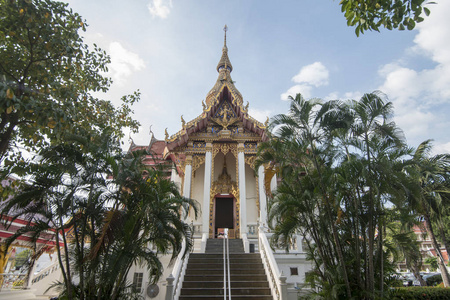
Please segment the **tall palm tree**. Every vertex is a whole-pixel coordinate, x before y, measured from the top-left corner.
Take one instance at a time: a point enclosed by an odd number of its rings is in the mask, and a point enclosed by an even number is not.
[[[431,156],[431,141],[428,140],[421,143],[413,155],[413,160],[414,164],[407,170],[412,178],[417,183],[417,191],[410,199],[412,205],[423,219],[426,231],[432,243],[432,245],[438,257],[438,265],[441,272],[444,284],[446,287],[450,286],[450,277],[445,265],[445,262],[437,242],[435,231],[432,220],[434,214],[441,214],[439,208],[443,198],[450,194],[450,187],[448,183],[450,179],[450,154],[440,154]]]
[[[192,248],[192,234],[190,226],[182,220],[191,207],[197,217],[197,203],[193,200],[182,197],[176,185],[164,176],[164,171],[158,168],[144,169],[140,153],[133,153],[122,162],[117,174],[116,181],[119,187],[120,193],[118,205],[110,209],[105,215],[104,221],[100,227],[100,234],[88,257],[93,260],[101,256],[103,261],[96,270],[97,282],[97,287],[101,286],[103,290],[97,290],[97,294],[102,293],[103,297],[110,297],[107,299],[122,299],[128,272],[132,265],[139,263],[147,267],[152,281],[156,282],[162,274],[162,266],[158,257],[171,253],[171,260],[175,259],[182,250],[182,242],[185,241],[187,246],[184,255]],[[118,274],[112,278],[111,274]]]
[[[291,99],[291,106],[288,114],[275,116],[269,128],[272,139],[259,147],[259,164],[266,163],[279,169],[283,180],[274,196],[270,208],[270,218],[277,223],[274,237],[282,242],[288,242],[290,236],[297,230],[305,234],[312,242],[311,257],[316,256],[316,271],[327,284],[322,286],[331,286],[330,293],[344,297],[374,298],[378,292],[383,294],[385,273],[391,272],[392,268],[387,266],[386,249],[383,245],[385,221],[384,215],[385,204],[398,187],[402,188],[403,172],[403,162],[400,158],[407,153],[401,133],[390,119],[392,112],[392,104],[384,102],[383,95],[376,92],[364,95],[359,101],[329,101],[325,103],[315,99],[307,101],[299,95]],[[375,288],[375,281],[379,281],[379,287]]]
[[[318,99],[306,100],[298,93],[295,98],[290,97],[291,103],[289,113],[275,116],[271,124],[271,128],[278,127],[276,137],[288,146],[284,147],[290,149],[293,153],[283,153],[285,159],[282,158],[276,162],[283,162],[283,166],[290,165],[292,169],[300,170],[300,172],[295,172],[294,175],[311,174],[311,179],[312,189],[320,191],[313,197],[320,202],[320,211],[324,213],[322,217],[328,221],[325,223],[332,234],[332,246],[335,252],[345,288],[347,297],[351,299],[351,289],[346,265],[337,227],[335,221],[335,212],[337,205],[334,198],[330,196],[327,187],[327,182],[330,179],[328,170],[332,162],[333,156],[332,150],[328,148],[330,144],[323,143],[325,136],[325,132],[318,122],[317,113],[322,105],[322,101]],[[263,155],[264,148],[259,152]]]
[[[3,207],[2,213],[14,217],[25,218],[30,222],[14,235],[7,243],[12,243],[13,239],[25,234],[32,235],[32,242],[47,232],[53,232],[57,245],[62,244],[62,249],[56,247],[63,277],[62,294],[68,299],[126,299],[130,293],[126,281],[128,272],[133,264],[142,264],[147,266],[151,279],[156,281],[162,273],[162,267],[158,256],[172,253],[172,259],[180,253],[183,240],[187,245],[188,252],[192,244],[190,227],[183,221],[183,214],[193,207],[196,214],[196,204],[192,200],[181,197],[176,186],[166,178],[161,170],[153,169],[144,171],[140,153],[133,153],[129,159],[120,154],[115,139],[106,132],[100,140],[78,137],[69,143],[51,146],[40,153],[39,157],[22,171],[30,176],[31,183]]]

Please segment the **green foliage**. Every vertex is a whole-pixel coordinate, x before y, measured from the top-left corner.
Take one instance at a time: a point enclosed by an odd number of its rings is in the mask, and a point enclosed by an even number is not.
[[[442,277],[440,274],[436,274],[436,275],[431,276],[426,279],[427,285],[430,286],[436,286],[442,283],[443,282]]]
[[[440,224],[441,240],[446,240],[445,216],[448,206],[450,163],[450,155],[429,156],[429,140],[423,143],[416,149],[408,148],[401,131],[392,120],[392,103],[385,102],[383,93],[375,92],[364,95],[360,100],[323,102],[319,99],[306,100],[300,95],[292,97],[289,113],[275,116],[270,124],[268,135],[271,139],[259,147],[257,165],[267,164],[268,173],[277,172],[283,179],[269,203],[269,220],[275,224],[273,239],[274,244],[288,247],[292,236],[299,233],[306,237],[309,259],[313,261],[315,269],[308,277],[309,282],[319,290],[317,295],[327,298],[348,298],[383,297],[390,286],[394,284],[395,263],[405,260],[408,267],[418,279],[422,261],[416,236],[411,229],[413,225],[423,222],[429,236],[433,237],[433,224]],[[434,237],[432,245],[437,249]]]
[[[438,268],[437,258],[435,257],[430,257],[430,256],[426,258],[424,262],[425,262],[425,263],[430,265],[430,269],[433,271],[437,270]]]
[[[99,129],[109,127],[119,138],[123,135],[122,128],[127,126],[137,131],[138,123],[131,118],[131,105],[139,99],[139,93],[123,97],[121,107],[116,108],[111,102],[95,98],[91,92],[106,92],[112,82],[100,73],[107,71],[107,65],[110,61],[109,56],[95,45],[92,51],[84,42],[78,31],[85,31],[87,25],[79,15],[68,8],[68,4],[47,0],[0,0],[0,157],[1,159],[10,148],[12,142],[16,142],[32,150],[37,150],[51,142],[61,141],[69,134],[94,135]]]
[[[356,35],[358,36],[368,30],[372,30],[379,31],[379,27],[383,27],[389,29],[410,30],[414,29],[416,25],[424,20],[424,16],[428,16],[431,12],[426,5],[435,3],[427,0],[379,0],[375,1],[369,0],[340,0],[341,10],[344,14],[347,21],[347,26],[354,26]]]
[[[441,300],[450,299],[450,288],[426,287],[407,287],[405,288],[397,288],[392,291],[392,299],[397,300]]]
[[[128,272],[134,263],[147,267],[151,281],[157,281],[162,273],[162,265],[159,259],[159,255],[171,255],[172,260],[181,253],[186,254],[192,247],[191,227],[183,221],[183,215],[191,208],[197,214],[195,201],[180,196],[177,186],[166,177],[164,171],[157,168],[147,169],[142,163],[143,155],[150,155],[142,152],[135,152],[125,156],[121,154],[117,138],[107,130],[96,138],[77,136],[63,143],[44,148],[30,165],[17,165],[13,171],[26,173],[32,183],[25,187],[3,207],[2,214],[7,214],[14,219],[18,217],[30,221],[5,242],[10,245],[16,238],[26,234],[34,242],[39,238],[54,238],[62,247],[56,247],[62,273],[61,295],[69,299],[128,299],[134,296],[126,280]]]
[[[14,266],[17,268],[21,268],[22,266],[26,264],[31,255],[31,251],[27,249],[26,249],[17,254],[15,258],[15,262]]]

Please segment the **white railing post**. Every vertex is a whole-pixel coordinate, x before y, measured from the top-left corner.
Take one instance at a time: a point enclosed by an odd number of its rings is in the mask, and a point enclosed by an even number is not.
[[[297,248],[297,249],[299,253],[303,253],[303,240],[302,236],[298,235],[296,236]]]
[[[199,252],[204,253],[205,253],[206,249],[206,242],[207,244],[208,235],[207,233],[203,233],[202,235],[201,244],[201,251]]]
[[[189,253],[185,254],[186,246],[186,242],[183,240],[182,248],[178,256],[173,268],[172,272],[167,279],[167,285],[166,300],[178,299],[179,295],[181,291],[181,287],[183,282],[186,268],[189,257]]]
[[[249,243],[247,233],[242,233],[241,236],[242,236],[244,251],[245,253],[249,253]]]
[[[260,254],[263,262],[264,268],[268,277],[270,286],[274,299],[281,300],[286,300],[282,298],[283,296],[282,287],[280,277],[284,275],[281,275],[279,270],[273,254],[272,249],[271,249],[263,227],[259,227],[259,236]]]
[[[288,295],[287,284],[286,282],[287,278],[283,273],[282,271],[280,276],[279,276],[281,291],[281,300],[286,300],[288,299]]]
[[[173,283],[175,279],[171,273],[167,278],[166,295],[165,300],[173,300],[174,296],[174,285]]]

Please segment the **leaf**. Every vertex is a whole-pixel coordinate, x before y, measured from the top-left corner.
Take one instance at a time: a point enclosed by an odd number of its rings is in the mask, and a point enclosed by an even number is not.
[[[6,94],[7,99],[13,99],[14,95],[13,91],[12,90],[8,88]]]
[[[410,19],[407,25],[408,30],[410,30],[414,29],[415,25],[415,23],[413,19]]]
[[[428,8],[424,7],[423,9],[426,16],[429,16],[430,14],[430,10]]]
[[[47,126],[52,129],[54,129],[56,125],[56,123],[53,119],[52,121],[48,122]]]
[[[6,109],[6,113],[9,114],[13,111],[13,106],[11,106]]]

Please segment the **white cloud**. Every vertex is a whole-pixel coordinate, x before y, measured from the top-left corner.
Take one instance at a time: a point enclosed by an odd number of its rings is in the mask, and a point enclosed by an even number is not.
[[[348,99],[359,100],[362,96],[364,94],[358,91],[352,92],[347,92],[342,96],[340,96],[338,92],[334,91],[336,92],[332,92],[326,96],[324,98],[325,101],[341,99],[342,100],[346,100]]]
[[[415,46],[407,50],[408,55],[425,56],[430,58],[435,64],[435,68],[416,70],[406,64],[404,59],[399,62],[395,62],[382,66],[379,71],[379,75],[384,79],[384,83],[378,88],[388,95],[390,99],[394,104],[396,114],[395,119],[398,125],[404,130],[410,144],[415,145],[430,137],[439,140],[438,144],[441,151],[449,152],[450,146],[449,137],[446,130],[450,99],[450,50],[450,20],[447,16],[450,12],[450,1],[442,1],[435,5],[430,5],[431,15],[417,26],[418,33],[414,38]]]
[[[169,1],[165,0],[153,0],[148,4],[148,8],[152,17],[158,17],[162,19],[166,19],[169,14],[172,7],[172,1],[170,0]]]
[[[311,98],[312,92],[312,88],[321,86],[328,85],[329,72],[327,68],[320,62],[316,62],[305,66],[300,69],[299,73],[292,78],[293,83],[294,82],[298,84],[288,89],[286,92],[281,94],[281,100],[287,101],[289,96],[295,97],[296,93],[301,93],[303,97],[307,99]]]
[[[450,155],[450,142],[446,142],[448,143],[440,144],[434,144],[434,146],[432,150],[433,154],[449,153]]]
[[[109,75],[113,78],[114,82],[120,84],[118,85],[123,85],[128,77],[131,76],[134,71],[142,70],[145,66],[144,60],[140,58],[137,54],[130,51],[126,49],[118,42],[112,42],[109,47],[109,52],[111,59],[111,63],[109,67],[110,73]]]
[[[431,54],[433,60],[442,64],[450,64],[450,51],[447,50],[450,48],[450,19],[447,17],[450,10],[450,1],[438,1],[440,2],[434,5],[429,5],[431,12],[430,16],[426,18],[424,22],[418,24],[419,33],[415,36],[414,42],[421,48],[427,51]]]
[[[271,114],[272,113],[271,110],[263,110],[251,108],[249,108],[249,115],[261,122],[264,123]]]
[[[292,80],[297,83],[305,83],[317,87],[328,84],[329,72],[327,68],[320,62],[313,62],[315,63],[302,67],[298,74],[293,77]]]
[[[284,93],[281,94],[281,99],[285,101],[287,101],[289,100],[289,96],[295,97],[297,95],[295,94],[301,93],[304,98],[310,98],[312,93],[311,94],[312,86],[304,84],[302,85],[297,85],[293,86]]]

